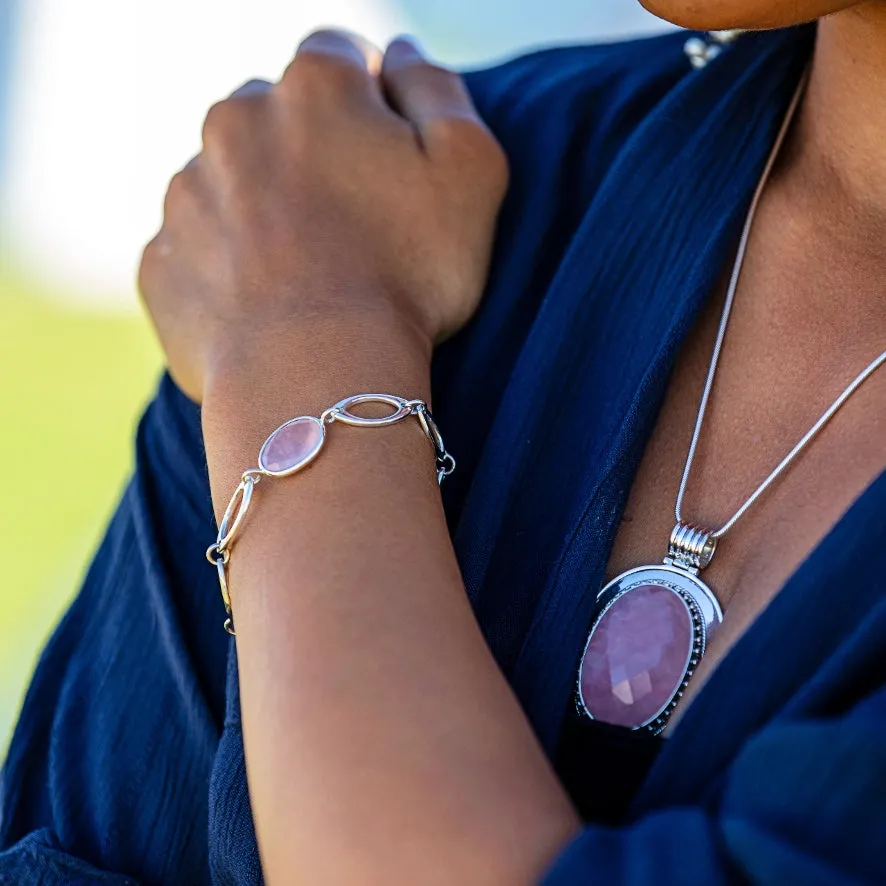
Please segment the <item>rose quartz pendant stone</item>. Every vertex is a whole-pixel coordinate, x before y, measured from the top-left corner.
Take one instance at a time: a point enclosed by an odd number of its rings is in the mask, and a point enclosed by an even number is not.
[[[679,593],[659,583],[640,583],[616,596],[603,611],[592,629],[586,646],[579,673],[579,690],[581,705],[593,719],[619,726],[637,729],[652,723],[663,728],[663,720],[657,719],[669,714],[677,694],[685,684],[703,650],[703,635],[699,637],[699,621],[689,602]]]
[[[268,437],[259,454],[259,467],[264,473],[274,476],[285,476],[296,472],[312,461],[318,454],[325,440],[325,427],[319,419],[309,416],[293,418],[278,428]]]

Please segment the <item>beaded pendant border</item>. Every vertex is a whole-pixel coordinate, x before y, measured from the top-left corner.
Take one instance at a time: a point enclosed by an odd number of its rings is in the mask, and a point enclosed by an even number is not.
[[[668,563],[660,565],[636,567],[618,576],[606,585],[597,596],[598,614],[590,630],[584,649],[577,679],[576,702],[579,712],[593,719],[658,735],[665,727],[706,649],[708,639],[722,621],[722,611],[711,589],[687,568]]]

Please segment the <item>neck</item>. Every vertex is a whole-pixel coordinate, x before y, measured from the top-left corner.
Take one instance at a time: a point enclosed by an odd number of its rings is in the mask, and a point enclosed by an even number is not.
[[[828,193],[840,192],[837,196],[865,214],[871,213],[882,219],[886,216],[886,3],[871,2],[820,20],[809,86],[799,124],[797,159]]]

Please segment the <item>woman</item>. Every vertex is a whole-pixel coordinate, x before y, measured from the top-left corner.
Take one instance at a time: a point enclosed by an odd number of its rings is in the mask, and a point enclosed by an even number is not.
[[[879,2],[723,0],[710,11],[688,0],[649,0],[651,10],[690,28],[788,29],[746,34],[700,70],[692,70],[678,34],[628,44],[547,51],[467,77],[467,86],[398,40],[380,61],[339,33],[309,37],[278,85],[249,84],[208,114],[203,151],[170,185],[163,228],[144,254],[140,284],[178,386],[167,378],[138,431],[138,468],[81,593],[43,655],[5,766],[2,871],[10,883],[371,883],[834,884],[886,882],[886,673],[884,372],[875,372],[886,335],[882,298],[886,204],[886,5]],[[735,303],[682,498],[683,520],[720,529],[863,367],[872,369],[826,427],[729,529],[704,574],[711,596],[692,577],[714,548],[710,533],[667,540],[728,287]],[[681,638],[652,635],[681,625],[644,604],[627,661],[615,649],[624,637],[596,598],[607,581],[669,554],[676,589],[664,590],[695,620]],[[403,397],[402,422],[372,429],[348,427],[332,404],[371,390]],[[245,469],[265,470],[235,537],[205,550]],[[424,407],[432,392],[435,419],[459,467],[437,492]],[[688,636],[690,647],[661,715],[638,710],[661,693],[662,665]],[[218,573],[228,588],[237,640],[222,632]],[[773,164],[742,249],[738,240],[769,157]],[[288,418],[320,415],[273,439],[256,462],[262,442]],[[668,581],[644,578],[647,597]]]

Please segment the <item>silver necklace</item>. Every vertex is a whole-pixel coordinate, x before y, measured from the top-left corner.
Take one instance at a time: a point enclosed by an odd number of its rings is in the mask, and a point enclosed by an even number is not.
[[[706,650],[708,640],[722,622],[723,614],[715,593],[697,576],[712,560],[719,540],[728,533],[748,510],[792,464],[859,387],[886,362],[886,351],[876,358],[849,385],[725,524],[715,531],[683,520],[682,505],[715,377],[758,205],[802,96],[806,80],[805,76],[794,96],[756,190],[741,237],[675,505],[675,524],[663,564],[636,567],[616,577],[598,593],[596,616],[587,639],[578,673],[577,703],[580,713],[603,722],[659,734],[665,727]]]

